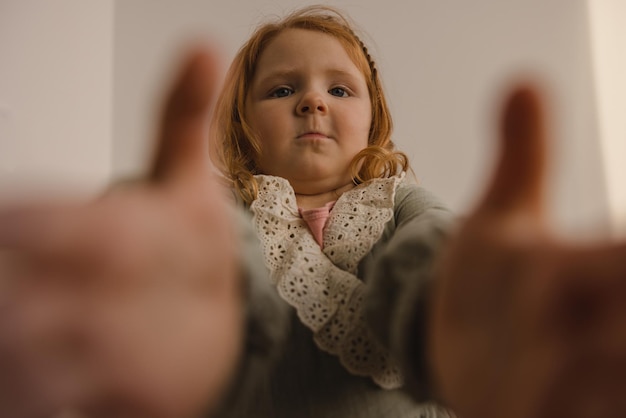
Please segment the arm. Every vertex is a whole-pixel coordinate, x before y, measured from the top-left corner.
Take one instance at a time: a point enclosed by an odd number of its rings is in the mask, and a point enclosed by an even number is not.
[[[367,276],[366,313],[368,322],[379,339],[391,352],[399,363],[405,379],[405,388],[419,401],[432,400],[432,395],[426,364],[425,349],[426,305],[429,299],[434,263],[454,222],[452,214],[431,194],[422,188],[412,184],[406,184],[399,187],[396,195],[395,216],[395,229],[391,238],[384,245]]]
[[[160,134],[155,161],[145,181],[115,189],[96,201],[30,205],[0,209],[0,377],[0,415],[24,418],[48,416],[68,407],[97,417],[154,417],[167,418],[196,415],[205,408],[215,408],[232,378],[241,350],[243,336],[241,279],[238,273],[238,246],[231,208],[208,163],[205,126],[215,85],[215,57],[199,50],[190,55],[168,97],[160,123]]]
[[[231,409],[257,389],[263,378],[275,363],[281,354],[288,333],[290,313],[288,306],[279,296],[269,278],[267,269],[261,255],[259,241],[248,216],[242,211],[237,210],[237,222],[240,226],[241,236],[241,262],[244,293],[244,327],[243,348],[235,376],[226,395],[222,400],[216,416],[229,415]]]
[[[477,207],[445,241],[427,239],[440,234],[427,225],[393,239],[381,257],[374,276],[371,297],[374,302],[383,293],[383,301],[371,304],[370,317],[378,333],[402,362],[409,381],[409,390],[419,399],[429,395],[442,400],[464,418],[542,418],[581,417],[608,418],[625,416],[626,354],[626,304],[626,244],[609,242],[588,244],[563,242],[555,237],[546,222],[543,184],[544,180],[546,136],[541,98],[535,90],[527,87],[514,90],[503,107],[501,126],[502,151],[493,180]],[[425,265],[415,262],[426,259]]]

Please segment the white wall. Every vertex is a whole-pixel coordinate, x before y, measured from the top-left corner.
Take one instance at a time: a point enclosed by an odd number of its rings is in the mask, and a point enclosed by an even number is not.
[[[12,189],[26,181],[71,184],[92,189],[107,182],[111,172],[110,154],[112,113],[113,0],[86,2],[82,0],[0,0],[0,190]]]
[[[623,0],[589,0],[589,14],[591,25],[591,36],[595,77],[596,96],[599,112],[599,124],[602,142],[609,201],[611,209],[611,217],[615,227],[615,235],[626,236],[626,188],[623,183],[626,178],[626,166],[623,161],[626,156],[626,118],[624,117],[626,105],[626,4]]]
[[[490,169],[495,151],[493,112],[507,80],[527,71],[538,75],[550,89],[555,121],[549,202],[558,225],[574,234],[597,225],[604,232],[609,220],[605,178],[596,124],[587,5],[585,0],[413,0],[368,0],[338,1],[328,2],[347,11],[367,33],[366,40],[377,57],[396,122],[395,142],[409,154],[420,181],[460,212],[467,211],[479,193]],[[55,175],[85,183],[100,184],[110,176],[134,175],[140,171],[150,147],[154,117],[162,90],[182,45],[199,36],[216,40],[222,45],[226,62],[264,16],[283,13],[306,3],[286,0],[101,0],[93,3],[80,0],[0,0],[0,186],[14,183],[16,178]]]
[[[554,111],[554,137],[549,196],[551,211],[560,227],[574,233],[598,227],[604,232],[607,227],[607,201],[597,133],[590,56],[586,2],[582,0],[474,0],[408,1],[400,0],[361,0],[328,2],[345,10],[365,31],[384,78],[396,124],[395,138],[398,145],[410,155],[415,170],[422,183],[437,193],[456,210],[463,212],[475,201],[490,169],[495,150],[493,111],[502,93],[501,87],[520,74],[536,74],[549,88]],[[279,14],[308,2],[283,0],[267,1],[187,0],[178,2],[150,0],[123,0],[116,3],[115,79],[113,164],[115,173],[136,173],[148,148],[155,97],[159,97],[162,82],[171,68],[171,58],[177,54],[177,48],[194,34],[209,36],[223,44],[226,58],[230,57],[264,16]]]

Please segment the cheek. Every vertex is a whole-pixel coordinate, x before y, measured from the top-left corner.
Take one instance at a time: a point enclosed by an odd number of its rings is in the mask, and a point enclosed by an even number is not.
[[[366,138],[366,142],[369,142],[369,135],[371,128],[373,119],[372,118],[371,112],[369,112],[368,115],[367,121],[364,125],[363,127],[364,131],[364,134]]]
[[[269,106],[258,109],[249,119],[249,124],[253,131],[258,137],[261,144],[274,141],[274,138],[278,137],[282,131],[286,129],[285,126],[286,122],[282,112],[275,108],[270,106]]]
[[[361,142],[363,148],[369,145],[369,134],[371,127],[372,122],[372,118],[371,111],[369,107],[364,107],[354,114],[351,120],[354,121],[351,128],[358,136]]]
[[[271,112],[264,113],[264,117],[251,119],[249,121],[252,132],[258,140],[259,150],[259,154],[256,159],[255,163],[263,172],[267,174],[267,169],[281,152],[281,130],[279,125],[272,116]]]

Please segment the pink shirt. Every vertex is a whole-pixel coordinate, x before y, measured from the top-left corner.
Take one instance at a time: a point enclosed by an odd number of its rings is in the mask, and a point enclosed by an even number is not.
[[[323,231],[331,211],[335,204],[335,201],[332,201],[319,208],[310,209],[306,210],[298,209],[301,216],[308,226],[314,238],[323,250]]]

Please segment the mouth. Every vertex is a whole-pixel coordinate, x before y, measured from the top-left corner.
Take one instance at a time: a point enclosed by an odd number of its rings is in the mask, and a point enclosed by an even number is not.
[[[323,133],[316,131],[309,131],[301,134],[297,136],[297,139],[320,140],[321,139],[329,139],[331,138],[327,135]]]

